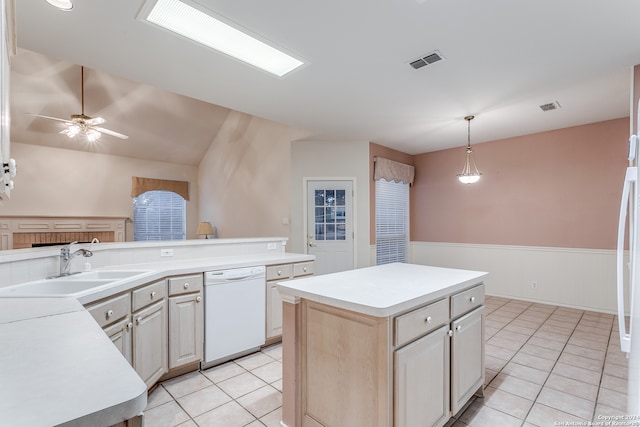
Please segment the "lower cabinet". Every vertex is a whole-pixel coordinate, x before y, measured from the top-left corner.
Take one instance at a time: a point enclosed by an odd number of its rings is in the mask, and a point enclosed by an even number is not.
[[[123,320],[119,321],[112,325],[104,328],[104,331],[128,362],[132,365],[132,336],[131,336],[133,325],[131,318],[127,315]]]
[[[451,359],[451,409],[454,416],[461,410],[469,399],[484,383],[484,307],[480,307],[458,319],[452,322]]]
[[[449,390],[450,362],[449,327],[445,325],[422,338],[394,352],[394,422],[396,426],[442,426],[450,419]]]
[[[144,382],[150,387],[168,370],[167,355],[167,314],[166,301],[163,300],[134,314],[133,337],[133,367]]]
[[[169,370],[201,361],[203,357],[204,337],[204,313],[202,297],[203,287],[203,274],[169,278]]]
[[[313,271],[314,261],[289,264],[270,265],[266,267],[266,337],[268,341],[275,342],[281,338],[282,334],[282,300],[277,289],[277,283],[295,278],[311,275],[313,275]]]

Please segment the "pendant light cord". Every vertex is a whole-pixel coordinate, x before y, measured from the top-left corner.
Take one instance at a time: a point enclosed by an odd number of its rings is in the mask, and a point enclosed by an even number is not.
[[[84,66],[81,66],[81,105],[82,113],[80,113],[84,116],[85,115],[84,112]]]

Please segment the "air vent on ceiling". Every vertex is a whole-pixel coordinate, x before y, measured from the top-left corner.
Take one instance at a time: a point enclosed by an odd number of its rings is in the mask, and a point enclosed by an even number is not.
[[[561,108],[561,105],[556,101],[554,102],[541,105],[540,106],[541,110],[545,112],[555,110]]]
[[[424,56],[415,60],[411,61],[410,64],[414,69],[418,69],[431,64],[441,61],[446,58],[438,51],[436,50],[431,52]]]

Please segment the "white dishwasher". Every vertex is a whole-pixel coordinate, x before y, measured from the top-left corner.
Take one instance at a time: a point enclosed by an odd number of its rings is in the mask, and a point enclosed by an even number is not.
[[[265,266],[256,266],[224,270],[205,272],[204,293],[205,305],[204,309],[205,325],[205,333],[204,361],[201,368],[206,368],[255,351],[265,343],[265,329],[266,289]]]

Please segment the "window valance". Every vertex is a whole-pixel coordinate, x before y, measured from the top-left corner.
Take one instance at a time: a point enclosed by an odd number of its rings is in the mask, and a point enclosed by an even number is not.
[[[415,172],[415,167],[410,165],[405,164],[380,157],[374,157],[374,180],[384,179],[387,181],[401,182],[412,185],[414,180]]]
[[[157,190],[171,191],[182,196],[185,200],[189,200],[188,182],[184,181],[180,181],[146,178],[132,176],[132,186],[131,197],[136,197],[148,191]]]

